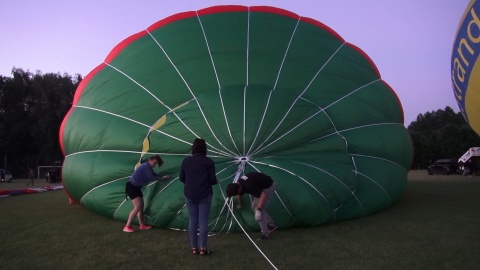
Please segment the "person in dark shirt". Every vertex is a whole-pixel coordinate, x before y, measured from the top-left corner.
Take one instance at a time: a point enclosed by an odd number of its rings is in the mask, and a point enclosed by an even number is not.
[[[193,141],[192,150],[192,156],[185,158],[182,163],[180,169],[179,180],[184,183],[184,193],[186,200],[186,204],[189,215],[189,222],[188,231],[192,250],[192,254],[208,255],[211,252],[207,249],[208,227],[209,216],[213,193],[212,186],[218,183],[215,173],[215,165],[212,159],[206,156],[207,149],[205,140],[197,138]],[[199,239],[197,239],[197,228],[199,231]],[[200,245],[200,251],[197,249]]]
[[[469,170],[469,177],[471,177],[471,176],[476,174],[476,171],[475,160],[473,157],[471,158],[467,161]]]
[[[32,186],[34,186],[33,171],[33,169],[31,168],[29,168],[28,176],[29,178],[29,182],[28,180],[27,185],[28,187],[31,182]]]
[[[153,168],[158,165],[160,168],[163,164],[163,161],[159,155],[154,155],[149,158],[148,161],[140,165],[135,171],[130,178],[126,185],[125,192],[132,201],[134,208],[130,213],[126,225],[123,230],[125,232],[135,232],[131,226],[133,220],[137,215],[140,228],[140,230],[147,230],[152,228],[153,226],[145,225],[144,220],[144,205],[143,194],[141,190],[146,185],[150,182],[169,178],[169,176],[163,176],[154,172]]]
[[[271,177],[265,174],[257,172],[248,172],[235,183],[227,185],[226,191],[227,197],[237,196],[238,203],[237,207],[241,209],[243,204],[242,201],[242,195],[247,194],[253,195],[254,199],[251,206],[255,214],[255,220],[259,223],[261,230],[261,240],[271,240],[270,233],[277,228],[273,219],[267,214],[266,209],[270,201],[274,194],[276,189],[276,184]]]

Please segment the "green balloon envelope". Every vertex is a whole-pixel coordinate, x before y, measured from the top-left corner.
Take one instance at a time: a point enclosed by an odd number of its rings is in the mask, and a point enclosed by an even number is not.
[[[148,225],[185,230],[189,224],[182,183],[178,179],[179,166],[184,158],[190,155],[191,142],[198,137],[205,139],[208,145],[208,156],[214,160],[220,185],[215,185],[209,224],[211,232],[240,230],[228,210],[224,196],[225,188],[244,164],[244,172],[259,171],[271,176],[278,185],[277,191],[268,208],[269,213],[281,228],[303,225],[313,225],[365,216],[388,207],[403,195],[413,151],[410,138],[403,124],[403,112],[396,94],[382,79],[371,59],[357,47],[346,42],[330,28],[315,20],[302,17],[288,11],[271,7],[217,6],[193,12],[180,13],[162,20],[118,44],[101,64],[85,77],[76,92],[72,107],[61,125],[60,140],[65,156],[63,171],[64,186],[69,196],[96,213],[124,221],[134,206],[125,198],[125,185],[138,163],[157,153],[166,161],[160,170],[171,175],[169,180],[151,183],[143,189]],[[249,230],[259,230],[250,208],[246,207],[235,214],[242,226]]]

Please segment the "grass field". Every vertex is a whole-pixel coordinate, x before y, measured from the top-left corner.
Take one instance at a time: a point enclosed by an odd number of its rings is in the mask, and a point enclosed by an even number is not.
[[[275,232],[273,240],[257,243],[270,260],[280,269],[480,269],[480,177],[448,176],[428,176],[425,171],[411,171],[409,175],[409,180],[405,194],[400,201],[388,209],[364,218],[309,228],[296,228]],[[69,205],[64,191],[52,191],[43,193],[0,198],[0,269],[201,269],[271,269],[270,265],[242,233],[219,234],[209,238],[209,247],[214,253],[208,257],[193,256],[189,252],[186,232],[157,229],[128,234],[122,232],[123,223],[96,215],[79,205]],[[0,183],[0,189],[25,187],[27,180],[15,180],[15,183]],[[38,180],[36,187],[46,185],[45,180]]]

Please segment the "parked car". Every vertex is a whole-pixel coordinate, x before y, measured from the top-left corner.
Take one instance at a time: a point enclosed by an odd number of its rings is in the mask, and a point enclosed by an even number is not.
[[[443,174],[445,175],[454,174],[458,173],[459,169],[459,167],[457,159],[439,159],[429,166],[428,165],[427,171],[429,175],[438,174]]]
[[[13,176],[12,175],[9,171],[2,169],[0,169],[0,173],[2,177],[2,179],[0,179],[0,181],[11,182],[13,180]]]

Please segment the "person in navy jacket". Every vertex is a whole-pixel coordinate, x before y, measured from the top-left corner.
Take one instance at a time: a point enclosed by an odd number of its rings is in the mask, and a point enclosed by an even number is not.
[[[215,165],[212,159],[206,156],[207,149],[205,140],[197,138],[193,141],[192,150],[192,155],[184,159],[181,165],[179,177],[180,181],[184,183],[184,193],[186,200],[186,204],[189,215],[189,222],[188,231],[192,250],[192,254],[208,255],[207,243],[208,233],[208,224],[209,216],[213,193],[212,186],[218,183],[215,173]],[[197,239],[197,230],[199,230],[199,236]]]

